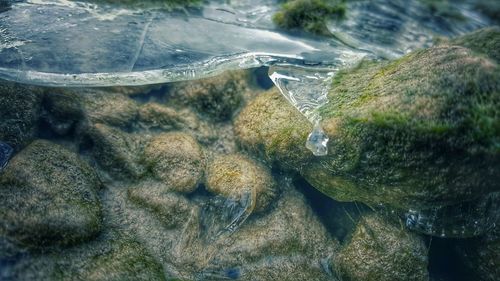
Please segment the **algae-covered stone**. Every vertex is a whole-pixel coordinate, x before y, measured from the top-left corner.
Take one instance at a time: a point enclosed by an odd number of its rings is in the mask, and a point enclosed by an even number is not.
[[[323,127],[330,138],[329,149],[332,153],[327,157],[308,166],[304,173],[305,178],[313,185],[325,193],[341,201],[358,200],[370,203],[381,202],[404,208],[446,205],[477,198],[498,188],[499,174],[495,172],[500,166],[498,145],[500,138],[499,114],[500,102],[500,69],[494,61],[474,54],[470,49],[449,45],[442,45],[428,49],[415,52],[396,61],[388,63],[362,64],[358,68],[338,74],[334,82],[329,104],[323,110]]]
[[[215,132],[211,125],[199,119],[195,113],[188,109],[176,109],[155,103],[147,103],[140,108],[139,113],[139,123],[141,127],[154,131],[166,131],[181,130],[190,133],[195,136],[198,141],[202,143],[209,143],[215,139]]]
[[[428,261],[427,252],[427,248],[423,240],[416,234],[410,232],[400,226],[393,225],[377,215],[370,215],[363,218],[359,223],[349,242],[332,261],[336,272],[341,276],[342,280],[363,281],[394,280],[392,281],[422,281],[429,280],[427,268]]]
[[[166,280],[162,267],[139,243],[133,240],[124,239],[124,240],[113,241],[109,247],[105,247],[102,251],[73,264],[67,265],[62,261],[55,269],[53,274],[53,278],[59,280],[77,280],[108,281],[162,280]],[[75,264],[79,265],[76,268]]]
[[[457,38],[452,40],[450,44],[456,45],[463,46],[472,50],[480,54],[483,54],[489,57],[498,63],[500,62],[500,27],[496,26],[482,29],[476,31]],[[500,4],[497,5],[500,6]]]
[[[250,195],[252,204],[251,209],[257,212],[262,211],[266,208],[277,195],[277,186],[268,169],[251,159],[240,154],[217,156],[208,166],[206,178],[206,186],[207,190],[216,194],[221,195],[227,198],[238,199],[245,196],[245,194]]]
[[[171,192],[169,186],[158,182],[142,182],[140,185],[129,188],[128,195],[129,200],[149,210],[168,228],[180,227],[188,221],[195,209],[192,203],[181,195]]]
[[[97,123],[89,128],[87,132],[87,137],[91,140],[85,140],[91,144],[89,144],[93,157],[102,168],[112,175],[119,178],[138,178],[146,171],[140,164],[141,151],[142,145],[141,140],[133,135],[129,134],[118,129]]]
[[[340,19],[344,17],[346,8],[344,4],[345,0],[286,0],[281,9],[272,17],[275,24],[282,28],[289,29],[301,29],[315,34],[328,35],[330,34],[326,26],[326,22],[331,19],[334,18]]]
[[[249,78],[247,72],[243,71],[235,71],[231,72],[224,72],[223,74],[213,77],[199,80],[195,83],[191,82],[182,82],[173,84],[170,90],[170,102],[191,106],[198,112],[212,118],[216,121],[225,121],[231,118],[243,101],[244,92],[247,91]]]
[[[270,213],[258,218],[251,219],[238,230],[229,237],[217,241],[214,245],[219,250],[213,259],[220,265],[225,265],[224,269],[219,270],[220,277],[227,277],[228,269],[236,269],[241,273],[238,280],[330,280],[327,269],[322,266],[321,262],[338,251],[338,242],[331,237],[307,203],[302,195],[294,190],[287,190],[280,199]]]
[[[16,155],[4,171],[0,179],[0,235],[11,244],[30,249],[40,248],[55,245],[71,245],[89,239],[99,231],[101,226],[101,209],[97,193],[100,183],[93,169],[84,162],[74,153],[60,146],[47,141],[37,140]]]
[[[204,158],[202,149],[195,139],[191,136],[184,133],[173,132],[161,134],[151,140],[144,150],[144,161],[154,176],[161,180],[175,191],[188,193],[194,191],[203,175],[204,167]]]
[[[18,150],[25,146],[34,139],[37,132],[37,124],[39,116],[42,96],[41,90],[34,88],[13,83],[0,81],[0,140],[8,144]]]
[[[263,151],[265,156],[286,166],[296,167],[312,185],[338,201],[360,201],[371,204],[384,203],[404,209],[421,209],[452,204],[475,199],[498,189],[500,161],[498,145],[500,141],[500,69],[495,61],[464,47],[453,45],[449,43],[411,53],[400,59],[390,62],[364,62],[355,68],[336,73],[329,97],[329,103],[321,109],[322,127],[330,139],[328,146],[329,156],[313,158],[302,148],[311,126],[290,114],[283,118],[275,118],[284,112],[295,110],[283,102],[274,107],[271,98],[264,104],[265,97],[259,97],[244,109],[235,124],[235,130],[243,146]]]
[[[81,96],[89,120],[94,123],[101,123],[113,126],[124,127],[129,126],[131,122],[137,118],[139,108],[136,102],[125,95],[118,93],[94,90],[79,90],[81,91],[75,92]]]
[[[293,168],[302,167],[312,155],[310,151],[305,148],[305,143],[312,126],[300,113],[287,102],[277,89],[273,89],[258,96],[245,107],[236,119],[234,125],[235,135],[237,136],[240,146],[256,154],[260,155],[266,160],[271,161],[275,161],[282,165]]]

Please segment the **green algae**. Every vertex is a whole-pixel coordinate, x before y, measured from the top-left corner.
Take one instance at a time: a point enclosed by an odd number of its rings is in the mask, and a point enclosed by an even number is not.
[[[327,19],[333,18],[342,19],[345,15],[346,10],[345,1],[327,0],[289,0],[282,4],[282,9],[273,16],[273,21],[278,27],[291,30],[296,29],[303,30],[314,34],[323,35],[331,35],[326,26]]]

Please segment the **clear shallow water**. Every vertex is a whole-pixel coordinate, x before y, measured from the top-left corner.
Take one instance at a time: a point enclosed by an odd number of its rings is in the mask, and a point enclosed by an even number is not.
[[[0,78],[24,83],[48,86],[114,86],[141,85],[198,79],[219,74],[227,70],[250,68],[262,66],[274,66],[270,72],[270,77],[286,98],[318,128],[310,135],[307,146],[316,155],[325,155],[328,138],[320,133],[319,120],[316,110],[328,102],[329,81],[338,69],[352,65],[366,57],[377,58],[395,58],[417,48],[429,46],[435,36],[454,36],[485,26],[489,22],[476,13],[469,10],[466,4],[457,5],[456,10],[463,16],[459,19],[434,16],[419,1],[356,1],[349,3],[347,21],[329,21],[328,28],[335,37],[328,38],[286,33],[276,29],[272,22],[271,17],[279,6],[277,1],[212,1],[200,10],[178,11],[168,11],[151,8],[140,9],[121,6],[62,0],[13,1],[10,9],[0,14]]]

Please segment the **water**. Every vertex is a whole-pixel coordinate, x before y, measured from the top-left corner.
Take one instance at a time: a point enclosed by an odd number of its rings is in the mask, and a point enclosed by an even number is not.
[[[218,74],[231,69],[278,65],[270,71],[270,77],[286,98],[318,128],[321,122],[316,110],[328,102],[329,81],[338,69],[354,64],[365,57],[397,57],[412,50],[430,45],[435,35],[449,36],[461,34],[478,28],[488,23],[484,18],[466,9],[466,5],[458,5],[457,10],[465,17],[460,20],[446,19],[445,23],[439,22],[443,17],[432,17],[420,2],[392,1],[355,1],[348,6],[349,16],[341,23],[333,21],[327,25],[335,38],[320,38],[292,35],[276,30],[270,19],[278,6],[275,1],[212,1],[199,11],[181,12],[159,10],[154,8],[132,9],[122,6],[60,0],[15,1],[8,10],[0,15],[0,78],[26,83],[49,86],[88,86],[143,85],[197,79]],[[312,133],[307,146],[316,155],[323,155],[327,153],[325,137],[317,139],[317,131]]]

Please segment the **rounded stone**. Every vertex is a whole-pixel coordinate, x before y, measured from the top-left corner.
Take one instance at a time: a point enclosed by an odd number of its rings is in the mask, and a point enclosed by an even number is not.
[[[101,208],[97,192],[100,186],[97,176],[91,167],[80,159],[76,154],[59,145],[43,140],[37,140],[32,143],[13,158],[0,178],[0,235],[8,241],[10,245],[30,249],[56,245],[68,245],[87,240],[97,234],[101,227]]]
[[[277,186],[268,169],[262,165],[251,159],[240,154],[234,154],[230,155],[224,155],[216,157],[210,164],[207,170],[207,190],[211,192],[228,198],[237,199],[242,198],[246,193],[252,196],[254,210],[258,212],[264,210],[273,200],[277,194]]]
[[[202,149],[196,140],[191,136],[184,133],[173,132],[161,134],[152,139],[148,145],[144,148],[144,161],[154,176],[161,180],[174,190],[179,192],[188,193],[195,190],[203,175],[204,167],[204,158]]]

